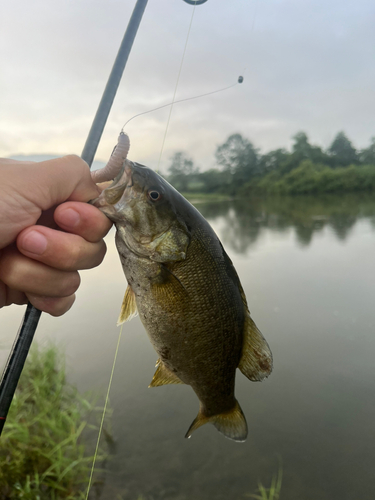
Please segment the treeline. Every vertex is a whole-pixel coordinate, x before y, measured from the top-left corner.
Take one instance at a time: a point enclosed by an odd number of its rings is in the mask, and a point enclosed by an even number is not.
[[[343,132],[339,132],[328,149],[324,150],[318,146],[310,144],[308,137],[304,132],[299,132],[293,138],[292,151],[281,148],[262,154],[250,141],[239,134],[232,134],[223,145],[218,146],[215,155],[218,167],[202,172],[184,152],[177,152],[171,159],[168,178],[169,182],[182,192],[216,193],[233,195],[244,195],[250,192],[294,194],[374,190],[375,186],[375,137],[372,138],[369,146],[362,150],[357,150]]]

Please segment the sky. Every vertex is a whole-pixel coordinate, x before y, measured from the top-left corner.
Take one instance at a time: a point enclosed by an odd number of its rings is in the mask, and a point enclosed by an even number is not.
[[[293,135],[302,130],[306,132],[312,143],[327,148],[337,133],[343,130],[357,148],[366,148],[375,132],[375,1],[369,0],[209,0],[195,8],[181,0],[149,0],[95,159],[107,161],[123,124],[134,115],[167,103],[172,100],[193,11],[194,15],[176,96],[181,99],[213,91],[235,84],[239,75],[244,75],[244,82],[228,90],[174,106],[160,164],[160,172],[165,172],[175,151],[184,151],[203,170],[215,166],[215,149],[234,133],[240,133],[263,152],[282,147],[291,148]],[[3,0],[0,9],[0,156],[43,154],[61,155],[81,152],[136,0]],[[130,159],[157,168],[169,112],[169,107],[133,120],[125,129],[131,140]]]

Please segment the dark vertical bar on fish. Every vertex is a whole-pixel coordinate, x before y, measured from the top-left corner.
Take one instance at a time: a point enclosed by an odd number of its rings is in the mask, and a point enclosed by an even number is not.
[[[100,103],[92,125],[83,150],[81,157],[85,161],[91,166],[105,125],[114,99],[136,35],[148,0],[137,0],[136,4],[123,39]],[[0,435],[1,435],[14,394],[38,324],[42,312],[28,303],[25,315],[21,326],[7,361],[0,383]]]

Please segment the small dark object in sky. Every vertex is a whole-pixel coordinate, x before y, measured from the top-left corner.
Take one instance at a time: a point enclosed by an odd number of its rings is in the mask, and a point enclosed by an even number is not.
[[[238,79],[238,83],[242,84],[240,83],[242,83],[244,79],[243,76],[239,76]]]

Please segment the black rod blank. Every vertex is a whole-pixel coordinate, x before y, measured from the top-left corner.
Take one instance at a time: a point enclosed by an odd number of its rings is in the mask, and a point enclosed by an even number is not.
[[[106,86],[83,150],[81,157],[91,167],[104,128],[112,105],[137,32],[148,0],[137,0],[136,4],[131,17]],[[0,383],[0,435],[1,435],[13,397],[29,351],[37,326],[42,312],[28,303],[24,318],[9,356]]]
[[[0,436],[4,426],[8,412],[10,406],[27,356],[41,315],[41,311],[35,308],[29,303],[28,303],[24,318],[9,356],[0,383]]]
[[[145,9],[147,4],[148,0],[138,0],[131,17],[112,69],[105,89],[97,111],[81,156],[87,163],[91,166],[103,131],[121,79],[127,61]]]

